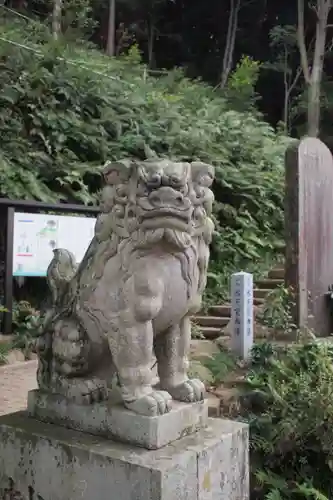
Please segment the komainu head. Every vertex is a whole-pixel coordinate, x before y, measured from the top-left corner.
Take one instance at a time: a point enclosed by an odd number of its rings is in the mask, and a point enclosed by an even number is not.
[[[190,163],[155,158],[140,162],[134,162],[126,160],[106,164],[104,171],[104,176],[107,185],[103,190],[101,207],[102,211],[111,217],[113,230],[123,237],[130,237],[143,245],[157,243],[164,240],[178,247],[185,247],[189,245],[193,238],[204,234],[212,210],[213,194],[210,188],[214,178],[214,168],[210,165],[198,162]]]

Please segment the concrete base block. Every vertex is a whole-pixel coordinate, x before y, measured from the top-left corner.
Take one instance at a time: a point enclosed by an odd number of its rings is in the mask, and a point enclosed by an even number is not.
[[[15,498],[22,500],[239,500],[249,500],[248,453],[248,430],[246,425],[222,419],[208,419],[208,427],[194,434],[183,438],[161,449],[153,451],[115,442],[55,425],[43,423],[29,417],[23,412],[0,417],[0,499]]]
[[[122,442],[126,442],[149,449],[158,449],[185,436],[193,433],[207,426],[208,412],[208,401],[198,403],[186,404],[173,401],[173,408],[169,413],[161,416],[153,417],[141,416],[125,408],[122,404],[111,402],[96,403],[92,405],[78,405],[59,395],[54,395],[37,390],[28,393],[28,412],[30,416],[47,423],[52,423],[76,430],[89,433]]]

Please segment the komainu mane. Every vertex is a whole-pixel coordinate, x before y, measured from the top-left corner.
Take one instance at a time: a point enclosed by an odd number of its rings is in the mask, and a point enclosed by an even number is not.
[[[67,250],[57,249],[48,270],[48,278],[53,297],[53,307],[48,313],[37,347],[39,359],[38,382],[41,389],[63,395],[81,404],[88,404],[107,399],[109,386],[117,373],[123,403],[127,408],[144,415],[153,416],[169,412],[173,399],[185,402],[201,401],[204,396],[204,385],[200,380],[187,378],[188,354],[191,336],[190,316],[200,308],[202,293],[206,285],[206,276],[209,257],[209,245],[214,227],[211,218],[213,195],[210,189],[214,176],[214,167],[200,162],[179,163],[157,158],[140,162],[122,161],[107,164],[104,171],[105,185],[102,193],[101,212],[96,221],[95,234],[81,264],[76,268],[73,257]],[[158,387],[152,387],[152,362],[154,353],[157,359],[159,382]]]

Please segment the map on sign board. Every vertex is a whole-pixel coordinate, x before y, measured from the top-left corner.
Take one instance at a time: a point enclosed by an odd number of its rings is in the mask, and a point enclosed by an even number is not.
[[[61,216],[42,214],[15,213],[14,224],[13,274],[15,276],[46,276],[47,268],[53,257],[53,250],[56,248],[64,248],[72,252],[76,258],[77,264],[81,261],[94,235],[95,218],[66,216]]]

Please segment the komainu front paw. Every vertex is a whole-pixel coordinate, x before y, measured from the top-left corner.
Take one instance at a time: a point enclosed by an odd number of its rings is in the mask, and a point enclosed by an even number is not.
[[[167,389],[175,400],[187,403],[198,402],[204,400],[205,392],[205,387],[203,383],[198,379],[188,379],[182,383],[177,386]]]
[[[172,404],[172,398],[168,392],[164,391],[154,391],[149,394],[145,395],[134,401],[129,403],[124,401],[125,406],[136,413],[143,415],[152,417],[165,414],[171,411]]]

